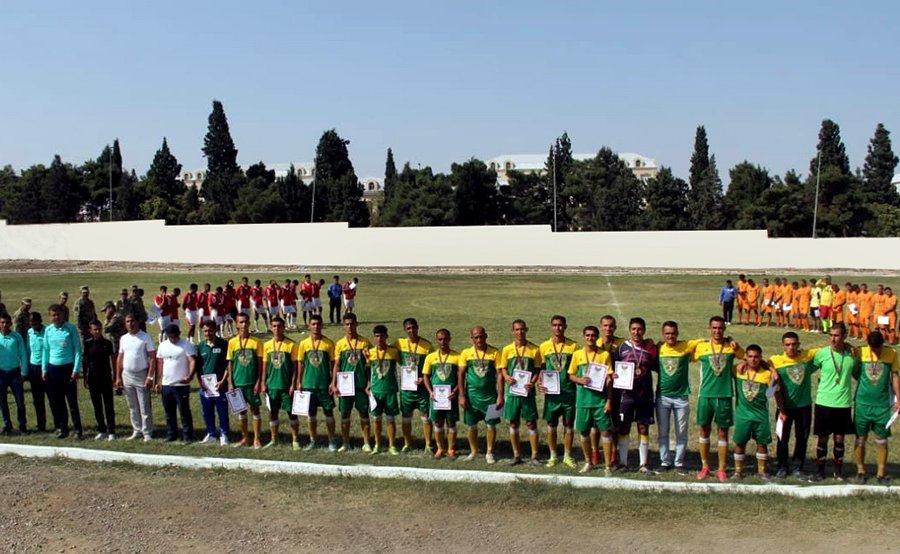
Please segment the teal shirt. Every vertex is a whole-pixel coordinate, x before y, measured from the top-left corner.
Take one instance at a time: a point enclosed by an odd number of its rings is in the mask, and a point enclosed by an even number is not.
[[[66,322],[60,327],[51,324],[44,329],[44,347],[42,355],[42,373],[47,374],[48,365],[58,365],[74,364],[73,373],[80,373],[82,353],[80,333],[74,324]]]
[[[42,327],[40,331],[36,331],[32,328],[28,330],[28,341],[29,361],[31,365],[41,366],[42,364],[44,341],[44,332],[47,327]]]
[[[213,345],[209,345],[205,339],[197,346],[200,371],[200,375],[215,374],[220,381],[223,379],[227,366],[226,356],[228,347],[228,342],[216,336],[214,340]]]
[[[13,371],[18,369],[23,376],[27,376],[27,351],[24,341],[19,333],[12,331],[7,335],[0,334],[0,370],[8,372]]]

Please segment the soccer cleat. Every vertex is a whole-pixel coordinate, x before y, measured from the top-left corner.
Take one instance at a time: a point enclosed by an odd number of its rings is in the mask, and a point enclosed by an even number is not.
[[[833,477],[836,481],[843,482],[845,481],[845,479],[841,473],[835,472],[834,474],[833,472]]]
[[[579,471],[579,473],[583,474],[587,473],[591,470],[593,466],[590,462],[585,462],[584,464]]]
[[[708,478],[710,474],[711,473],[709,468],[708,467],[704,467],[698,472],[697,476],[697,480],[704,480]]]
[[[740,473],[736,472],[732,475],[731,479],[737,481],[739,481],[743,479],[743,475]]]
[[[339,453],[343,453],[348,451],[349,449],[347,445],[346,444],[342,444],[338,449],[337,452]]]
[[[444,456],[445,452],[443,449],[439,448],[438,449],[434,454],[434,459],[436,459],[436,460],[441,458]]]
[[[142,437],[142,433],[134,431],[127,439],[124,440],[130,441],[138,439]]]
[[[337,452],[338,448],[336,442],[332,440],[329,440],[328,447],[329,452],[333,452],[331,453]]]
[[[244,447],[249,446],[248,439],[244,438],[239,441],[238,442],[233,444],[234,449],[235,448],[240,448]]]
[[[230,444],[229,439],[227,435],[223,433],[220,437],[219,442],[220,446],[227,446]]]
[[[604,476],[607,477],[611,477],[613,474],[613,470],[609,467],[604,467]]]
[[[406,444],[405,443],[401,450],[402,453],[406,453],[410,452],[411,448],[410,445]]]
[[[676,465],[675,470],[680,476],[688,476],[690,473],[688,469],[684,466],[677,466]]]
[[[424,449],[425,454],[427,455],[431,455],[433,451],[432,447],[430,445],[426,445]]]
[[[515,457],[511,460],[510,465],[515,466],[523,464],[522,458],[520,457]]]
[[[886,486],[890,486],[891,482],[891,481],[890,477],[884,476],[881,476],[877,477],[877,483],[880,485]]]
[[[291,442],[292,450],[297,451],[301,450],[300,442],[295,440]]]
[[[787,477],[787,470],[784,468],[778,468],[778,469],[775,476],[779,479],[783,479]]]
[[[104,433],[97,433],[99,434],[95,435],[94,440],[101,440],[105,439],[107,435]]]
[[[598,452],[593,452],[591,455],[591,463],[594,467],[595,466],[600,464],[600,453]]]
[[[477,453],[475,452],[471,452],[469,455],[464,458],[464,461],[470,462],[475,460],[477,457]]]
[[[310,442],[302,449],[305,451],[312,451],[316,449],[317,448],[315,442]]]
[[[819,482],[824,480],[825,476],[824,471],[817,471],[816,473],[811,476],[810,480],[814,482]]]
[[[718,470],[716,474],[718,481],[722,483],[726,482],[728,478],[727,475],[726,471],[722,470]]]
[[[107,441],[114,441],[116,437],[117,436],[113,433],[109,433],[107,436]]]
[[[262,448],[262,443],[259,441],[254,441],[253,444],[253,448],[254,450],[258,450]],[[269,444],[273,444],[275,443],[271,443]]]
[[[496,463],[496,460],[493,454],[494,453],[488,452],[485,456],[486,463],[491,465]]]
[[[793,470],[791,474],[791,476],[799,479],[804,480],[808,479],[808,475],[804,473],[801,469],[797,468],[798,469]]]
[[[364,443],[361,449],[363,453],[370,453],[373,451],[372,450],[371,446],[367,443]]]
[[[865,484],[866,480],[866,478],[865,474],[857,474],[853,480],[854,484],[861,485]]]
[[[762,473],[757,473],[757,476],[761,481],[766,482],[770,482],[772,478],[770,474],[768,472],[764,472]]]
[[[374,447],[374,448],[371,449],[370,454],[374,455],[379,454],[381,453],[381,449],[380,445],[376,444]]]
[[[264,449],[269,449],[276,446],[277,443],[275,441],[271,441],[262,447]]]
[[[543,465],[541,461],[537,458],[532,458],[529,460],[529,464],[533,466],[539,466]]]
[[[564,456],[563,460],[563,464],[570,468],[574,469],[578,467],[574,459],[570,456]]]
[[[645,465],[639,467],[639,473],[646,475],[655,475],[655,473],[649,466]]]
[[[556,466],[559,462],[558,457],[554,456],[550,458],[546,464],[547,469],[548,468],[552,468]]]
[[[207,433],[205,436],[200,442],[203,444],[213,443],[217,442],[217,438],[211,434]]]
[[[450,459],[455,459],[456,457],[456,451],[453,449],[449,449],[447,452],[447,457]]]
[[[390,448],[389,446],[388,453],[389,455],[398,456],[400,453],[397,449],[396,447],[392,446]]]

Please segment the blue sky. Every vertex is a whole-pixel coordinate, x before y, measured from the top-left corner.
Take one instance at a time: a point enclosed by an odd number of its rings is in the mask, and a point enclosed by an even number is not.
[[[312,160],[319,135],[332,126],[350,142],[350,154],[359,175],[382,175],[386,150],[392,146],[399,166],[404,160],[446,172],[452,162],[511,153],[542,153],[566,129],[577,152],[596,151],[600,146],[651,156],[686,178],[696,125],[705,125],[724,180],[733,164],[747,159],[780,174],[791,168],[806,172],[822,118],[838,121],[853,167],[863,165],[867,145],[879,121],[900,137],[898,2],[530,2],[254,2],[206,1],[108,2],[4,1],[0,29],[0,53],[4,75],[0,89],[0,163],[20,168],[50,161],[55,152],[74,164],[97,156],[104,145],[119,137],[126,166],[144,174],[164,135],[185,169],[206,167],[201,149],[212,98],[223,101],[242,164]]]

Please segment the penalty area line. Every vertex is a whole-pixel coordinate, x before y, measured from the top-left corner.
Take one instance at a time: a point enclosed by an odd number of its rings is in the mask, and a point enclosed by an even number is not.
[[[755,485],[735,483],[709,483],[636,480],[612,477],[595,477],[552,474],[523,474],[489,471],[362,465],[338,465],[291,461],[146,454],[81,448],[7,444],[0,444],[0,454],[10,454],[33,458],[52,458],[57,457],[90,462],[128,462],[138,465],[156,467],[181,467],[191,469],[224,469],[252,471],[258,473],[316,476],[397,479],[416,481],[498,484],[526,483],[592,489],[643,491],[648,492],[750,494],[774,494],[799,498],[832,498],[853,496],[861,494],[900,494],[900,486],[877,487],[846,484],[829,486],[806,486],[771,484]]]

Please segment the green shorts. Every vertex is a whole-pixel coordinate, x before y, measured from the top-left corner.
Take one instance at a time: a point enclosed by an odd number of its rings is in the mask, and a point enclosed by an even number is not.
[[[372,393],[377,403],[376,407],[370,410],[371,415],[378,417],[384,415],[393,417],[400,413],[396,393],[386,394],[378,394]]]
[[[419,391],[400,391],[400,413],[410,415],[417,410],[424,415],[428,414],[430,409],[430,398],[426,388],[420,387]]]
[[[451,410],[435,410],[433,406],[433,402],[431,403],[430,412],[430,418],[434,424],[441,424],[446,421],[455,424],[459,418],[459,408],[457,399],[453,399],[451,402]]]
[[[236,385],[235,388],[241,390],[247,405],[252,408],[260,408],[261,404],[260,394],[254,392],[254,386],[252,385],[240,386]]]
[[[582,434],[587,434],[592,427],[596,427],[599,431],[613,431],[613,424],[610,415],[606,413],[603,407],[598,407],[594,408],[575,408],[575,430]]]
[[[267,393],[269,409],[270,412],[277,412],[283,409],[289,412],[292,406],[292,399],[288,390],[282,389],[268,389]]]
[[[537,421],[538,415],[536,404],[536,400],[534,396],[521,397],[516,395],[508,394],[507,393],[504,406],[504,418],[509,421],[516,421],[521,419],[527,421]]]
[[[487,420],[486,417],[487,407],[496,402],[496,396],[484,396],[476,394],[474,395],[470,393],[467,397],[467,406],[464,411],[464,423],[468,426],[473,426],[478,424],[478,422],[483,421],[488,425],[496,425],[500,422],[499,418]]]
[[[748,441],[752,439],[759,445],[769,445],[772,441],[771,425],[768,420],[762,421],[738,418],[735,422],[733,434],[733,442],[737,445],[746,445]]]
[[[365,389],[356,389],[356,393],[353,397],[347,396],[342,396],[338,397],[338,409],[341,414],[349,414],[354,408],[358,411],[360,415],[368,415],[369,411],[369,401]]]
[[[857,436],[865,436],[870,432],[881,437],[891,437],[890,429],[884,428],[891,416],[891,410],[889,406],[877,407],[857,404],[855,408],[855,427]]]
[[[698,397],[696,423],[701,426],[710,426],[713,420],[718,428],[726,429],[732,427],[734,423],[733,405],[731,398],[714,398]]]
[[[564,421],[570,423],[576,418],[575,398],[561,395],[545,395],[544,399],[543,414],[543,419],[549,423],[556,423],[561,416]]]
[[[324,411],[329,411],[334,409],[334,399],[328,391],[327,389],[305,389],[306,391],[311,393],[309,411],[310,416],[314,416],[318,408],[320,408]]]

